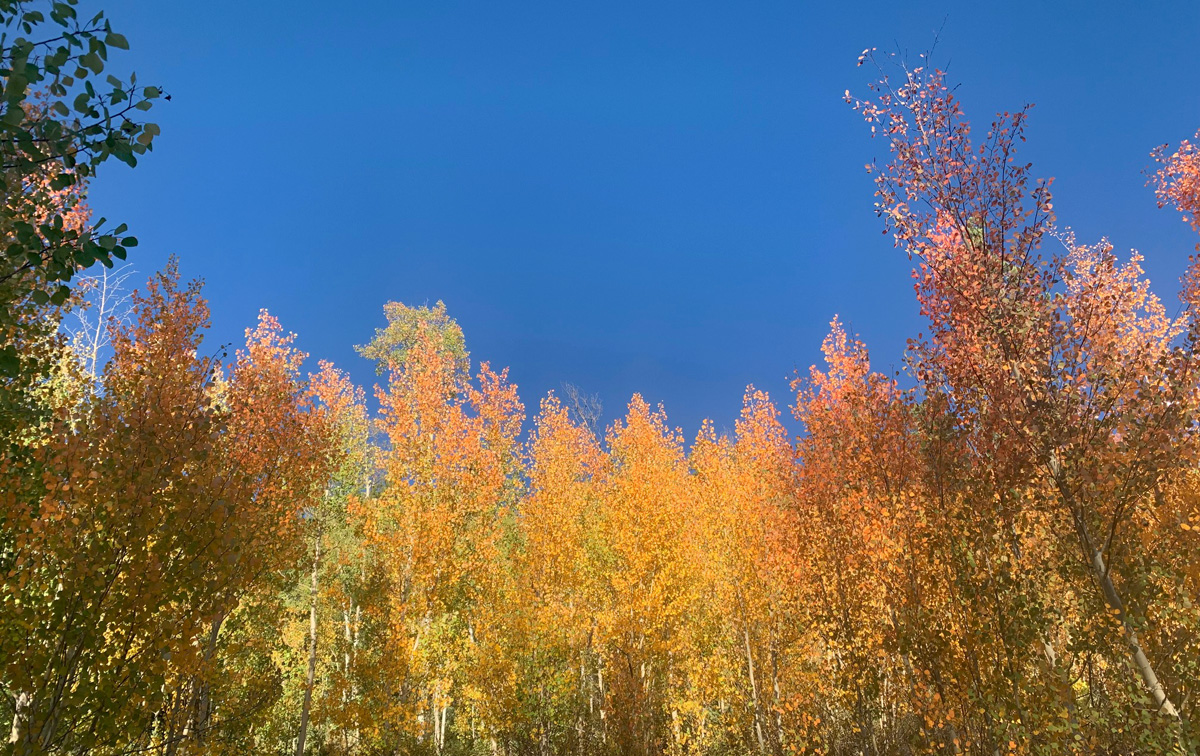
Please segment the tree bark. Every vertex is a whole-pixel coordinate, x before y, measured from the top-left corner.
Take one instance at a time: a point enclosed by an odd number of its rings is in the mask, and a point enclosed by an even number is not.
[[[1130,649],[1134,664],[1152,696],[1160,712],[1179,721],[1180,716],[1173,702],[1169,699],[1154,670],[1143,650],[1135,630],[1129,620],[1122,600],[1111,578],[1110,572],[1101,551],[1092,546],[1090,538],[1085,542],[1092,553],[1091,567],[1108,605],[1115,613],[1122,625],[1127,643]],[[1086,535],[1086,525],[1083,533]]]
[[[772,629],[769,645],[773,692],[774,696],[773,716],[775,733],[773,751],[779,756],[783,754],[784,732],[782,720],[782,705],[779,672],[778,657],[774,633]]]
[[[760,704],[752,651],[748,628],[743,626],[743,634],[749,678],[751,688],[755,731],[759,754],[765,753],[765,748]]]
[[[197,740],[204,740],[210,728],[212,709],[212,698],[211,685],[207,679],[201,682],[196,708],[195,721],[192,729]],[[216,654],[216,650],[219,633],[225,617],[222,615],[215,620],[210,630],[208,642],[205,653],[205,663],[206,671],[211,670],[211,666]]]
[[[1183,720],[1178,710],[1167,695],[1141,645],[1136,632],[1127,614],[1124,603],[1112,579],[1109,566],[1105,561],[1102,551],[1096,547],[1083,513],[1074,498],[1067,484],[1063,468],[1056,453],[1052,451],[1049,461],[1049,468],[1059,492],[1072,516],[1079,542],[1106,604],[1114,613],[1119,621],[1135,667],[1161,713],[1174,719],[1182,726]]]
[[[317,656],[317,608],[319,581],[319,572],[321,552],[321,534],[318,529],[316,540],[310,587],[309,648],[309,653],[307,673],[296,751],[296,756],[303,756],[309,723],[312,695],[314,686]]]
[[[1057,655],[1050,641],[1043,636],[1040,641],[1043,648],[1043,653],[1051,679],[1052,684],[1063,703],[1067,713],[1068,722],[1074,731],[1078,731],[1079,725],[1077,714],[1077,710],[1074,693],[1071,687],[1068,670],[1058,664]]]
[[[26,720],[28,716],[28,711],[33,699],[32,695],[26,692],[21,692],[16,697],[14,704],[14,713],[8,742],[15,745],[20,741],[24,733]]]

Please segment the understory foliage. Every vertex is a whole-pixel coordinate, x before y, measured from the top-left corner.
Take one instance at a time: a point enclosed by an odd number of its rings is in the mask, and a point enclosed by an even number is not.
[[[691,440],[638,395],[607,429],[596,429],[594,409],[547,395],[531,420],[505,371],[471,364],[462,330],[445,309],[387,304],[388,325],[360,350],[384,375],[374,400],[328,362],[307,374],[293,338],[265,311],[231,359],[203,343],[209,313],[198,283],[183,283],[174,262],[132,297],[129,315],[111,320],[111,357],[99,372],[54,331],[84,298],[22,300],[24,372],[4,388],[23,421],[7,420],[0,469],[0,725],[10,754],[679,754],[1196,754],[1200,697],[1200,261],[1188,263],[1177,309],[1152,294],[1137,254],[1122,260],[1105,241],[1088,245],[1055,230],[1049,187],[1016,158],[1028,112],[1002,113],[979,139],[938,71],[900,67],[853,105],[890,150],[877,172],[878,212],[910,260],[927,333],[909,342],[906,379],[873,371],[866,348],[834,318],[820,364],[794,380],[786,404],[804,432],[792,438],[769,394],[750,387],[731,433],[706,423]],[[1200,154],[1190,142],[1157,151],[1156,196],[1200,232]],[[33,183],[22,203],[87,230],[81,183],[50,192]]]

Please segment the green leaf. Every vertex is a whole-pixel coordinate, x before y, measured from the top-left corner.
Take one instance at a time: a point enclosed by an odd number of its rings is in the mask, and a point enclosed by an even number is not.
[[[10,346],[0,347],[0,373],[10,376],[16,375],[20,370],[20,362],[18,353],[15,347]]]
[[[105,40],[106,44],[119,49],[128,50],[129,48],[128,42],[124,36],[115,32],[109,32],[106,36]]]

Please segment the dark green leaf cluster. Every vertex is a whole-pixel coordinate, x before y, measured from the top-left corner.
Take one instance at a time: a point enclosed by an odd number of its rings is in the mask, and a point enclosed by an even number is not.
[[[135,167],[139,156],[151,150],[160,127],[141,118],[163,94],[159,87],[138,85],[134,73],[125,81],[109,73],[103,79],[111,49],[129,49],[125,37],[113,30],[102,12],[84,21],[77,13],[78,0],[27,3],[16,0],[0,0],[0,219],[0,298],[4,305],[0,320],[0,358],[14,350],[14,329],[20,331],[18,311],[25,307],[60,306],[70,296],[67,284],[78,271],[99,262],[110,267],[138,243],[123,223],[107,229],[105,218],[92,223],[82,205],[84,185],[110,157]],[[4,373],[11,360],[0,359],[0,373]]]

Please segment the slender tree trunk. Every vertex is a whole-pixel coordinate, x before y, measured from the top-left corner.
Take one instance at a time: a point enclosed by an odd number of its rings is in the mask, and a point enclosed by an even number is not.
[[[580,697],[576,714],[575,728],[576,732],[576,751],[581,756],[585,753],[584,736],[584,716],[582,706],[582,696],[587,694],[589,702],[589,711],[591,704],[590,691],[587,691],[588,685],[585,667],[585,661],[581,654],[579,665],[579,683],[580,687],[579,691]]]
[[[353,641],[351,647],[351,669],[357,671],[357,653],[360,643],[361,628],[362,608],[361,603],[355,606],[355,617],[353,627]],[[351,694],[353,700],[357,700],[359,693],[359,689],[357,677],[353,677],[351,685]]]
[[[439,723],[439,751],[443,750],[445,746],[445,739],[446,729],[450,707],[449,700],[445,705],[441,707],[441,713]]]
[[[356,702],[358,697],[358,687],[355,675],[358,640],[358,631],[361,618],[361,605],[356,605],[352,600],[350,607],[343,611],[344,629],[346,648],[343,657],[343,673],[346,680],[346,688],[343,694],[343,704],[349,704]],[[359,739],[359,732],[356,726],[354,729],[343,731],[348,750],[351,744],[357,746]],[[355,614],[351,619],[351,608]]]
[[[1071,688],[1069,671],[1057,663],[1057,655],[1052,644],[1043,636],[1040,641],[1043,648],[1043,653],[1053,686],[1062,701],[1067,713],[1068,722],[1074,731],[1078,731],[1079,725],[1077,714],[1077,709],[1074,694]]]
[[[603,673],[603,658],[598,658],[597,663],[597,676],[599,707],[599,715],[601,727],[601,740],[602,744],[607,745],[608,722],[607,724],[605,693]]]
[[[206,678],[201,684],[197,704],[196,720],[193,729],[196,737],[201,740],[206,737],[211,725],[212,706],[212,696],[211,685]],[[206,670],[209,670],[216,655],[216,648],[220,630],[225,616],[220,616],[211,627],[205,654],[205,662]]]
[[[781,692],[779,678],[779,668],[775,637],[772,630],[769,644],[771,669],[774,698],[773,717],[775,728],[775,740],[773,748],[774,752],[779,755],[783,754],[784,734],[781,711],[782,709]]]
[[[349,680],[351,667],[351,650],[353,642],[353,635],[351,625],[351,619],[350,608],[343,609],[343,620],[344,638],[346,646],[343,656],[343,673]]]
[[[16,696],[14,704],[14,713],[8,742],[15,745],[20,741],[23,736],[25,730],[28,711],[33,699],[32,695],[26,692],[21,692]]]
[[[1056,452],[1052,452],[1049,459],[1049,468],[1060,495],[1071,513],[1079,542],[1106,604],[1120,622],[1135,667],[1161,713],[1175,719],[1182,725],[1182,719],[1174,703],[1170,700],[1142,648],[1134,628],[1128,617],[1124,603],[1111,577],[1110,570],[1104,559],[1102,551],[1096,547],[1083,513],[1074,498],[1067,484],[1065,474]]]
[[[760,754],[765,752],[760,701],[754,666],[753,656],[748,627],[743,626],[743,634],[749,678],[751,687],[755,732],[758,748]]]
[[[177,691],[167,696],[168,703],[164,708],[160,724],[161,730],[158,742],[160,750],[154,752],[163,756],[171,756],[175,752],[176,734],[179,718],[179,709],[181,694]]]
[[[312,696],[315,678],[317,655],[317,610],[321,548],[321,533],[319,529],[316,538],[310,588],[309,647],[308,667],[296,748],[296,756],[303,756],[309,722]]]
[[[191,686],[186,690],[177,691],[172,698],[169,724],[163,741],[164,745],[163,752],[164,756],[175,756],[182,740],[186,735],[189,716],[184,703],[185,699],[190,702]],[[194,679],[190,685],[194,686]],[[182,722],[182,730],[179,729]]]
[[[1093,546],[1080,517],[1081,535],[1086,538],[1085,543],[1091,552],[1091,564],[1094,575],[1099,584],[1106,603],[1116,614],[1122,625],[1126,641],[1130,649],[1134,664],[1157,706],[1160,712],[1179,721],[1180,715],[1173,702],[1169,699],[1154,670],[1143,650],[1135,630],[1129,620],[1122,600],[1111,578],[1110,572],[1101,551]]]
[[[442,740],[442,731],[443,733],[442,719],[444,712],[443,708],[435,701],[433,705],[434,727],[435,748],[438,753],[441,753],[443,749]]]
[[[190,739],[200,742],[207,736],[209,730],[212,710],[211,689],[207,676],[212,674],[212,664],[215,659],[220,630],[227,615],[222,613],[212,622],[203,658],[204,665],[200,674],[192,677],[190,682],[186,708],[182,712],[185,724],[179,738],[169,744],[168,753],[175,753],[183,742]]]
[[[23,732],[19,734],[19,741],[14,753],[40,754],[49,750],[55,736],[61,713],[61,704],[64,696],[75,679],[79,662],[87,636],[83,635],[66,653],[61,670],[55,675],[56,681],[48,698],[40,702],[37,696],[30,694],[27,703],[23,720]],[[70,627],[73,623],[74,611],[73,609],[66,626]],[[63,637],[57,646],[61,649],[66,641]]]

